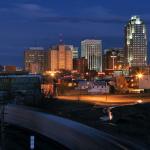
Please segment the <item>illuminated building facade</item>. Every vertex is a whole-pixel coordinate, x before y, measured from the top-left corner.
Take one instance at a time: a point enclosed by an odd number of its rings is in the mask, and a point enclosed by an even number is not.
[[[132,16],[125,28],[125,43],[126,59],[127,64],[132,67],[139,67],[146,66],[147,64],[147,38],[146,27],[143,21],[137,16]]]
[[[70,48],[72,52],[72,58],[74,59],[79,58],[79,54],[78,47],[74,47],[73,45],[65,45],[65,46]]]
[[[54,71],[58,69],[58,49],[57,51],[54,47],[54,49],[49,50],[48,55],[48,69]]]
[[[41,73],[45,71],[46,69],[47,71],[48,63],[47,65],[48,59],[48,51],[44,50],[44,48],[40,47],[32,47],[30,48],[26,50],[25,49],[24,56],[24,60],[25,70],[35,74],[37,73]]]
[[[74,47],[72,51],[72,53],[73,59],[79,58],[79,54],[78,47]]]
[[[58,47],[53,47],[49,52],[49,63],[50,69],[51,71],[66,70],[71,70],[73,69],[73,65],[72,52],[70,48],[71,47],[66,46],[62,44],[60,45],[56,46]]]
[[[100,72],[102,72],[102,44],[101,40],[85,40],[81,42],[81,55],[83,58],[84,56],[86,60],[87,58],[88,64],[88,69],[90,70],[94,70]]]

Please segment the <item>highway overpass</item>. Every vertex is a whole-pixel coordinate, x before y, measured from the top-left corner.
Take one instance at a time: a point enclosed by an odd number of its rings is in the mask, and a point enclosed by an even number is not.
[[[145,148],[143,148],[137,144],[132,143],[131,141],[127,141],[123,139],[118,138],[101,131],[92,128],[77,122],[56,116],[41,112],[36,109],[31,108],[17,105],[10,105],[6,106],[5,122],[25,128],[29,129],[57,142],[61,144],[69,149],[76,150],[76,149],[81,150],[87,149],[90,150],[107,150],[111,149],[119,150],[124,149],[122,150],[133,149],[131,150],[137,149],[141,150]]]

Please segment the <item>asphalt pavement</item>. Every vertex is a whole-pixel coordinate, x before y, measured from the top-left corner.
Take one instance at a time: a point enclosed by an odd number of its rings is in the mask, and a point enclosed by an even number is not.
[[[30,137],[33,136],[34,136],[35,140],[34,145],[34,150],[57,150],[55,149],[62,150],[66,150],[66,148],[60,144],[46,137],[28,129],[22,128],[18,126],[7,124],[5,124],[4,141],[4,146],[5,150],[30,150]]]
[[[148,94],[149,95],[138,94],[122,95],[106,95],[102,94],[104,95],[83,95],[73,96],[75,95],[71,96],[57,96],[56,98],[60,100],[73,101],[81,101],[90,103],[98,105],[106,105],[115,106],[130,105],[138,103],[145,103],[150,102],[150,95]]]

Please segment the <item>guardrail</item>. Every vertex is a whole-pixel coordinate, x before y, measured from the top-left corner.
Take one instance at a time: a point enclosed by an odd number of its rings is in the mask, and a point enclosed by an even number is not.
[[[103,149],[101,150],[118,149],[139,149],[141,150],[142,148],[128,141],[122,140],[110,135],[106,133],[92,128],[74,121],[73,121],[63,118],[45,113],[37,111],[36,109],[32,109],[28,107],[19,106],[15,105],[7,105],[6,108],[5,122],[29,129],[47,137],[61,144],[70,149],[75,150],[82,150],[86,149],[91,150],[96,150]]]

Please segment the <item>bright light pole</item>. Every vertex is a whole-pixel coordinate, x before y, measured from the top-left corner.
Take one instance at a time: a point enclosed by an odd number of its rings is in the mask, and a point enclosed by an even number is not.
[[[139,80],[140,79],[144,76],[143,75],[142,73],[138,73],[136,76],[137,76]]]
[[[55,74],[53,73],[50,74],[50,75],[52,79],[52,84],[53,94],[55,97],[55,86],[54,83],[55,85],[54,80]]]
[[[53,73],[50,74],[52,78],[56,75]]]
[[[88,81],[89,79],[89,74],[90,73],[86,72],[86,77]]]
[[[139,97],[140,99],[137,101],[143,101],[141,100],[140,95],[140,79],[144,78],[143,77],[143,74],[142,73],[138,73],[136,76],[138,79],[139,92]]]
[[[144,78],[143,77],[143,74],[142,73],[138,73],[136,76],[138,79],[138,84],[139,82],[138,87],[140,83],[140,79]]]

